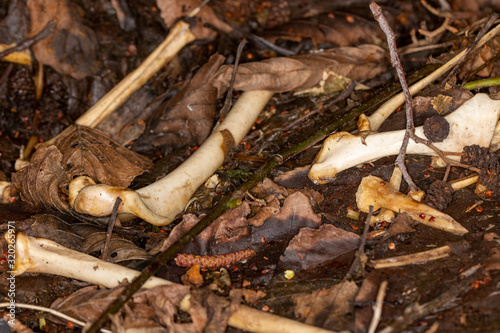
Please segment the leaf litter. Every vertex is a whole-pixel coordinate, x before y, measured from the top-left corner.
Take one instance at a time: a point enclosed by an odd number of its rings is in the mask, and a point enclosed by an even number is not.
[[[498,173],[494,160],[481,173],[494,181],[479,195],[469,188],[455,191],[445,212],[466,227],[469,233],[461,237],[414,223],[400,214],[391,224],[387,221],[376,222],[372,227],[365,254],[373,260],[410,254],[449,244],[460,244],[447,258],[402,268],[374,269],[368,260],[366,274],[351,281],[343,280],[358,247],[366,216],[361,212],[359,221],[346,218],[347,208],[356,210],[355,193],[363,177],[373,175],[389,181],[394,159],[389,157],[341,172],[331,184],[315,185],[305,177],[314,154],[304,152],[276,167],[262,183],[238,202],[184,248],[181,252],[199,255],[222,255],[250,248],[257,254],[242,263],[202,272],[198,292],[191,291],[196,301],[189,315],[177,310],[178,303],[189,290],[187,286],[141,291],[111,320],[113,329],[167,329],[186,332],[208,330],[225,331],[232,305],[250,288],[269,294],[246,300],[261,309],[289,316],[331,330],[366,331],[373,317],[372,305],[383,280],[389,281],[379,327],[387,331],[402,329],[416,332],[431,326],[446,330],[477,329],[496,330],[498,295],[494,287],[498,281],[498,204],[495,183]],[[262,61],[270,51],[257,44],[250,45],[236,76],[235,90],[270,89],[284,93],[274,99],[266,117],[256,123],[254,131],[276,131],[282,138],[269,150],[262,150],[268,158],[307,137],[308,128],[288,128],[285,136],[279,125],[302,117],[312,110],[300,105],[289,108],[285,100],[325,105],[333,91],[343,89],[350,79],[365,81],[368,87],[380,86],[389,80],[387,54],[380,46],[359,43],[374,43],[383,38],[364,5],[357,10],[366,16],[330,14],[324,5],[312,4],[309,12],[324,11],[319,17],[304,16],[298,20],[293,16],[303,10],[290,3],[281,1],[282,5],[243,3],[236,9],[224,1],[219,8],[209,3],[201,20],[207,24],[194,34],[209,41],[185,49],[172,64],[180,71],[181,92],[171,91],[172,100],[164,104],[148,122],[156,126],[154,136],[143,135],[155,148],[148,151],[152,159],[202,143],[217,120],[218,98],[227,89],[233,69],[231,59],[219,57],[216,65],[189,73],[186,64],[207,63],[213,49],[232,45],[228,40],[247,28],[282,47],[290,47],[282,39],[293,41],[299,56],[273,58]],[[13,179],[22,200],[30,203],[37,212],[58,211],[57,215],[42,214],[18,223],[18,229],[39,237],[66,241],[65,245],[91,254],[99,250],[104,234],[100,226],[84,223],[68,208],[66,186],[73,177],[86,174],[99,181],[127,187],[136,176],[150,169],[150,162],[93,130],[77,129],[70,138],[48,148],[38,147],[27,168],[15,173],[12,154],[2,155],[2,171]],[[67,75],[65,86],[73,85],[84,76],[92,77],[99,66],[96,61],[106,50],[97,48],[87,15],[88,3],[81,12],[61,1],[64,15],[52,35],[34,48],[37,60],[49,66],[55,75]],[[174,225],[157,228],[140,221],[125,222],[126,229],[117,228],[113,247],[117,262],[147,260],[161,248],[166,249],[210,211],[204,210],[181,215]],[[496,39],[490,44],[467,58],[456,80],[443,87],[431,87],[415,100],[416,124],[434,113],[447,114],[473,96],[458,85],[470,79],[496,75]],[[63,287],[41,301],[48,306],[59,295],[70,295],[66,304],[61,297],[53,306],[89,322],[123,289],[97,291],[91,287],[74,292],[78,284],[67,284],[66,294]],[[433,181],[441,178],[456,179],[473,172],[457,167],[445,169],[432,165],[429,157],[407,156],[408,169],[418,187],[427,190]],[[21,121],[10,129],[0,120],[3,141],[19,147],[26,135],[43,135],[44,128],[30,128],[29,123],[38,116],[27,107],[28,123]],[[450,1],[452,9],[441,8],[441,13],[453,13],[447,25],[463,29],[473,23],[472,17],[484,17],[478,6],[466,7],[459,1]],[[254,172],[262,162],[237,158],[267,143],[251,139],[236,147],[235,159],[228,158],[223,168]],[[404,44],[416,25],[410,22],[429,7],[407,3],[393,24],[399,29],[400,43]],[[70,22],[82,31],[79,39],[70,34],[67,40],[84,46],[81,54],[74,53],[69,44],[56,44]],[[219,196],[242,182],[231,178],[231,182],[204,189],[217,204]],[[179,283],[184,270],[170,261],[158,275]],[[322,109],[304,127],[315,128],[338,117]],[[363,92],[356,91],[336,106],[341,109],[363,102]],[[403,127],[403,113],[395,113],[380,131]],[[179,13],[168,21],[165,15],[176,2],[163,1],[158,4],[167,26],[172,25]],[[287,91],[311,89],[328,97],[297,97]],[[335,35],[331,26],[356,27],[352,34]],[[307,55],[310,45],[315,47],[350,46]],[[434,42],[454,40],[456,32],[449,28]],[[429,31],[440,26],[442,19],[426,15]],[[439,47],[422,53],[422,59],[439,56]],[[38,17],[41,29],[55,11],[49,8],[45,17]],[[42,53],[57,48],[65,57],[46,56]],[[9,112],[5,93],[0,93],[2,112]],[[328,79],[346,77],[334,83],[335,89],[325,89]],[[32,288],[50,288],[50,280],[42,280]],[[417,69],[423,62],[409,63],[403,57],[403,65]],[[497,87],[482,89],[494,98]],[[291,270],[295,276],[288,282],[284,273]],[[2,267],[2,289],[6,286],[6,274]],[[17,317],[29,322],[29,311]],[[241,19],[237,24],[232,16],[223,13],[238,14]],[[237,296],[229,297],[232,288],[242,293]],[[218,299],[209,288],[226,297]],[[166,78],[162,87],[174,85]],[[137,14],[142,3],[131,8]],[[401,191],[407,193],[407,185],[403,182]],[[12,67],[10,71],[19,72],[21,67]],[[417,7],[410,15],[408,6]],[[149,89],[162,90],[149,83]],[[221,52],[227,57],[235,52]],[[67,323],[51,319],[62,326]],[[474,269],[479,263],[485,269]],[[325,54],[338,54],[326,59]]]

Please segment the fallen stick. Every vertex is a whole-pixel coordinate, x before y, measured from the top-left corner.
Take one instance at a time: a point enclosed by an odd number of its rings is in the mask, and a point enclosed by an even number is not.
[[[369,328],[368,333],[375,333],[376,330],[381,318],[382,310],[385,296],[388,283],[385,279],[381,284],[378,291],[376,299],[376,303],[374,307],[374,314],[371,322]]]
[[[443,258],[448,257],[452,251],[450,246],[447,245],[445,246],[430,250],[412,254],[382,259],[375,260],[371,260],[370,263],[371,266],[376,269],[389,268],[399,267],[409,265],[425,263],[431,261],[437,260]]]
[[[243,93],[219,127],[213,132],[200,148],[176,169],[158,181],[136,191],[102,184],[96,184],[88,177],[84,176],[78,177],[69,184],[69,198],[70,206],[79,213],[102,217],[111,214],[115,200],[120,197],[123,201],[118,210],[120,219],[125,220],[138,217],[154,225],[165,225],[170,223],[175,219],[176,215],[182,212],[194,193],[223,163],[228,152],[243,139],[273,94],[269,91],[249,91]]]
[[[131,281],[138,276],[140,272],[115,264],[110,263],[68,248],[47,239],[35,238],[27,236],[21,232],[17,232],[15,244],[16,252],[15,266],[12,270],[16,276],[26,272],[52,274],[59,275],[84,281],[109,288],[117,287],[125,279]],[[229,318],[228,325],[245,331],[258,332],[285,332],[326,333],[331,331],[309,325],[241,305]],[[173,284],[173,282],[156,277],[150,277],[142,288],[151,288],[161,285]],[[190,295],[187,295],[180,303],[180,309],[187,312],[190,308]],[[7,232],[5,236],[8,243],[12,242],[11,233]]]

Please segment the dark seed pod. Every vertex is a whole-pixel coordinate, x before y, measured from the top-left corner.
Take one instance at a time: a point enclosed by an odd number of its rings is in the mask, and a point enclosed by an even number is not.
[[[435,142],[441,142],[446,139],[448,135],[450,130],[450,126],[448,122],[444,117],[440,116],[433,116],[425,120],[423,127],[424,134],[430,141]]]
[[[480,167],[481,171],[479,174],[478,184],[483,186],[486,191],[488,196],[495,196],[495,197],[500,195],[500,163],[499,159],[497,155],[493,153],[489,153],[483,159]]]
[[[478,145],[473,145],[469,146],[464,146],[461,158],[461,163],[465,164],[479,168],[482,168],[482,164],[484,163],[485,158],[489,153],[489,148],[485,147],[481,147]]]
[[[427,205],[441,211],[447,208],[452,201],[452,197],[453,191],[452,186],[448,183],[441,180],[435,180],[430,186],[423,201]]]

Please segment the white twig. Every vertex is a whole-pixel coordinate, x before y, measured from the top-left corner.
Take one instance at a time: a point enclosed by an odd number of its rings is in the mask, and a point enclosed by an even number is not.
[[[388,282],[387,281],[383,281],[380,286],[376,299],[376,303],[374,307],[374,313],[369,328],[368,333],[374,333],[377,327],[380,320],[383,306],[383,302],[385,297],[386,290]]]
[[[83,327],[87,324],[86,323],[65,314],[59,311],[49,308],[41,306],[32,305],[30,304],[19,303],[15,303],[16,308],[21,308],[39,311],[46,312],[51,314],[55,316],[69,321],[82,327]],[[11,303],[0,303],[0,308],[4,308],[8,307]],[[103,328],[100,332],[107,333],[111,333],[111,331]]]

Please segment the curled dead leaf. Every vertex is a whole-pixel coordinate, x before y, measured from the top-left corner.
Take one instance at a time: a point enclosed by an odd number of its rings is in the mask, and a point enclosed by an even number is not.
[[[61,162],[64,167],[67,174],[72,179],[82,175],[87,175],[97,182],[113,186],[127,187],[135,177],[143,173],[152,166],[152,162],[147,158],[132,151],[120,145],[113,140],[105,133],[101,131],[87,127],[77,126],[58,138],[55,145],[63,155]]]
[[[388,64],[386,57],[386,53],[382,48],[375,45],[366,44],[355,47],[342,47],[325,51],[321,53],[267,59],[260,62],[252,62],[239,65],[233,88],[239,90],[265,90],[277,92],[295,91],[316,88],[322,88],[326,91],[335,91],[342,90],[349,80],[367,80],[373,78],[387,70]],[[226,65],[221,68],[214,77],[212,82],[220,91],[224,91],[227,86],[231,81],[233,66]]]
[[[50,209],[65,212],[69,212],[69,206],[67,202],[61,198],[60,190],[68,185],[70,178],[65,172],[61,164],[63,156],[59,150],[54,146],[47,148],[44,146],[39,146],[32,158],[29,166],[12,175],[12,184],[14,189],[19,192],[22,200],[28,202],[34,206],[35,210],[40,211]]]

